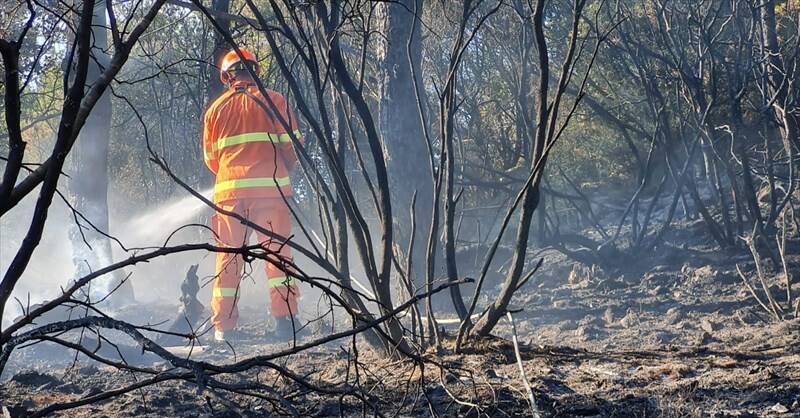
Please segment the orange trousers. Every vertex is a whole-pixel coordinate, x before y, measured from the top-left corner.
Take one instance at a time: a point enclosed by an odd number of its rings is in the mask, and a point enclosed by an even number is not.
[[[235,328],[238,318],[237,302],[240,294],[240,283],[244,266],[244,261],[240,254],[216,253],[216,265],[211,304],[213,326],[220,331],[227,331]],[[264,198],[260,199],[244,199],[220,203],[219,206],[228,211],[232,211],[269,230],[284,237],[289,237],[291,230],[291,213],[282,198]],[[293,278],[289,277],[277,266],[268,262],[266,268],[272,315],[276,317],[282,317],[297,314],[297,300],[300,294]],[[212,217],[212,226],[217,235],[218,242],[221,246],[240,247],[247,244],[252,230],[234,218],[218,213]],[[280,253],[284,257],[291,257],[290,247],[279,240],[273,239],[257,231],[258,241],[266,248]]]

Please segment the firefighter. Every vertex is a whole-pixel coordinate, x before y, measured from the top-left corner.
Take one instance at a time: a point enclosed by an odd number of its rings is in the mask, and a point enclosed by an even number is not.
[[[289,237],[291,229],[291,219],[286,199],[292,194],[289,174],[297,161],[291,138],[300,139],[296,118],[282,95],[272,90],[267,90],[268,99],[259,92],[247,68],[248,64],[257,75],[260,69],[255,57],[250,51],[240,48],[243,61],[234,49],[224,55],[220,67],[220,77],[227,90],[210,105],[204,116],[203,151],[206,165],[216,176],[213,198],[214,203],[228,211],[234,212],[283,237]],[[222,342],[229,338],[237,323],[238,315],[237,304],[244,261],[240,255],[217,253],[211,305],[215,341]],[[283,341],[291,340],[300,326],[296,319],[299,292],[296,282],[277,266],[267,262],[266,269],[272,314],[277,322],[275,337]],[[251,230],[234,218],[217,213],[212,217],[212,227],[221,246],[239,247],[247,243]],[[257,232],[258,242],[286,257],[291,257],[290,246]]]

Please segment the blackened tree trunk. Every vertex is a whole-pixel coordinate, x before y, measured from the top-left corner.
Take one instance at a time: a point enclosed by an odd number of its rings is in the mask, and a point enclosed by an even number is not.
[[[209,103],[221,94],[226,89],[220,80],[218,66],[223,56],[230,48],[224,36],[217,31],[214,31],[214,47],[212,55],[212,62],[208,63],[208,89],[207,91]],[[211,8],[216,12],[228,14],[231,0],[213,0]],[[230,31],[230,20],[219,18],[218,22],[224,30]]]
[[[386,47],[383,58],[384,88],[381,104],[381,123],[392,199],[397,208],[394,221],[397,228],[398,238],[404,247],[411,235],[408,207],[416,190],[416,237],[427,237],[433,205],[433,176],[431,169],[429,148],[422,124],[420,109],[425,108],[418,103],[418,98],[424,101],[421,72],[421,39],[418,20],[422,13],[423,0],[400,0],[385,3],[386,23]],[[425,245],[416,245],[413,254],[415,272],[408,272],[420,280],[424,277],[425,265]]]
[[[778,38],[778,28],[776,16],[776,0],[766,0],[760,9],[761,17],[764,54],[763,61],[765,63],[764,74],[767,78],[767,90],[775,120],[779,128],[783,147],[789,162],[785,175],[789,180],[785,188],[785,194],[780,203],[771,205],[767,228],[773,229],[772,225],[788,202],[794,190],[795,148],[800,149],[800,123],[795,112],[790,110],[796,106],[790,87],[793,83],[787,79],[786,63],[784,61]]]
[[[80,225],[73,224],[69,234],[73,250],[73,262],[76,268],[76,277],[81,277],[95,270],[111,264],[113,259],[111,241],[98,231],[109,232],[108,192],[109,146],[112,115],[112,106],[110,94],[107,89],[102,95],[88,117],[76,144],[72,162],[73,168],[69,186],[74,208],[89,221],[80,220]],[[87,75],[87,89],[99,78],[109,63],[106,9],[106,1],[99,1],[95,3],[92,20],[91,53]],[[133,302],[134,296],[130,282],[125,281],[121,270],[113,275],[93,282],[93,287],[89,289],[92,300],[97,300],[116,288],[115,296],[109,300],[122,304]]]

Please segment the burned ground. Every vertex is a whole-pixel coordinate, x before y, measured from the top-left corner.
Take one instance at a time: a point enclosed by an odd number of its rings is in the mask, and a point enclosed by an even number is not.
[[[800,262],[800,53],[800,2],[772,0],[536,0],[388,1],[15,0],[0,2],[0,179],[0,406],[5,416],[627,416],[800,416],[796,344],[800,314],[800,292],[792,277]],[[300,316],[319,315],[303,345],[288,348],[269,330],[293,313],[293,283],[303,288]],[[241,295],[238,336],[223,317]],[[248,296],[261,308],[269,300],[275,319],[246,305]],[[211,344],[211,325],[232,344]],[[183,321],[202,335],[175,335]],[[235,284],[263,286],[269,299]],[[215,320],[200,306],[212,299]]]
[[[651,257],[633,260],[613,274],[574,263],[556,252],[546,252],[544,266],[512,303],[521,347],[523,363],[543,415],[559,417],[585,416],[620,417],[665,416],[767,417],[800,415],[800,321],[773,322],[757,305],[734,270],[737,263],[747,272],[754,269],[752,260],[740,254],[724,252],[699,244],[656,249]],[[411,362],[390,360],[367,351],[358,354],[360,382],[380,412],[399,411],[402,416],[419,415],[470,416],[525,416],[529,411],[510,339],[510,325],[502,321],[493,338],[468,345],[461,355],[452,354],[454,329],[446,327],[444,349],[437,357],[448,370],[426,364],[424,376]],[[293,405],[289,407],[267,400],[203,390],[191,382],[166,382],[56,415],[80,417],[97,416],[264,416],[281,413],[314,416],[351,416],[375,413],[352,397],[325,396],[265,370],[220,378],[230,384],[249,379],[259,381]],[[39,409],[55,402],[66,402],[132,383],[141,377],[106,366],[93,365],[83,356],[76,357],[44,343],[16,351],[3,379],[0,395],[11,416]],[[351,341],[344,339],[281,360],[282,365],[321,387],[335,387],[354,372]],[[245,326],[235,349],[197,351],[192,358],[225,362],[279,349],[264,342],[264,321],[255,319]],[[171,307],[148,307],[152,320],[168,315]],[[781,275],[775,275],[774,289],[784,292]],[[245,311],[242,317],[263,318],[263,312]],[[795,257],[789,263],[796,268],[799,259]]]

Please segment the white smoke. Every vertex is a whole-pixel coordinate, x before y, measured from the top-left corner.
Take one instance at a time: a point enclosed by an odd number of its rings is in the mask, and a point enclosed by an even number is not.
[[[72,249],[68,234],[68,224],[73,221],[69,209],[60,199],[56,198],[51,206],[40,244],[33,254],[27,269],[18,282],[2,317],[4,324],[22,313],[24,308],[60,294],[60,287],[65,286],[75,274],[76,269],[72,262]],[[31,223],[33,210],[38,194],[37,189],[0,219],[0,275],[4,275],[20,247]]]

